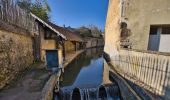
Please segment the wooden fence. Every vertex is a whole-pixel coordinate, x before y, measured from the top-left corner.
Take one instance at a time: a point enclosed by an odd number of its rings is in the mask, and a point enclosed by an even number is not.
[[[169,96],[170,90],[170,56],[169,54],[150,52],[145,52],[129,50],[120,50],[118,54],[110,59],[112,59],[112,62],[115,68],[121,75],[137,84],[142,87],[143,87],[151,92],[160,96],[164,98],[162,99],[170,99],[170,94]]]
[[[17,4],[17,1],[19,0],[0,0],[0,20],[11,25],[14,25],[22,29],[24,29],[30,32],[33,32],[34,28],[34,23],[33,19],[30,14],[26,11],[20,8]]]

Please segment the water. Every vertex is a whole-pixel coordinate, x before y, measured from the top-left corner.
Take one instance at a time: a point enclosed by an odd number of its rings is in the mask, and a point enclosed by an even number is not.
[[[107,96],[107,100],[120,100],[120,94],[119,87],[116,85],[108,85],[110,86],[105,86]]]
[[[101,85],[103,84],[103,78],[104,64],[102,55],[103,49],[104,48],[92,48],[94,49],[89,49],[80,55],[74,60],[69,64],[65,70],[64,74],[62,76],[62,80],[60,83],[60,91],[56,94],[55,99],[56,100],[119,100],[119,95],[120,97],[119,90],[116,84],[113,84],[105,86]]]
[[[60,86],[61,87],[65,87],[69,86],[74,87],[92,87],[100,85],[102,83],[103,65],[103,60],[102,56],[103,48],[92,48],[94,49],[89,49],[87,50],[70,63],[65,70]]]
[[[95,88],[83,88],[85,89],[80,89],[80,92],[81,100],[96,100],[97,96],[98,98],[97,89]]]
[[[58,95],[58,97],[60,97],[60,99],[58,98],[55,98],[55,100],[116,100],[120,100],[120,92],[118,86],[114,84],[113,86],[113,84],[109,84],[109,85],[100,86],[97,88],[82,88],[66,89],[61,89]]]

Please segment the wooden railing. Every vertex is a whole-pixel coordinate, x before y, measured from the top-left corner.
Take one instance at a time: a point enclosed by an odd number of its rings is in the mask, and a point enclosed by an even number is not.
[[[128,50],[120,50],[118,54],[116,56],[112,57],[111,56],[112,63],[117,71],[123,76],[127,79],[131,80],[132,81],[142,87],[143,87],[151,92],[164,98],[165,99],[170,99],[170,95],[168,95],[170,92],[170,54],[166,53],[151,52],[147,51]]]
[[[17,0],[0,0],[0,21],[2,21],[11,25],[14,25],[22,29],[24,29],[30,32],[32,32],[34,29],[34,23],[33,19],[29,13],[25,10],[21,9],[17,4]]]

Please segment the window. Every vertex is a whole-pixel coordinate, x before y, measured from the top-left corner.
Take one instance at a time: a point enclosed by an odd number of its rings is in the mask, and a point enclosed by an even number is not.
[[[44,39],[52,39],[52,33],[48,31],[45,31],[44,34]]]
[[[150,29],[150,35],[157,35],[160,31],[160,34],[170,34],[170,25],[156,25],[158,26],[154,25],[156,26],[151,26]]]
[[[155,27],[151,26],[150,29],[150,35],[157,35],[158,27],[153,26]]]
[[[170,36],[170,26],[168,27],[167,25],[166,27],[162,27],[162,34],[169,34]]]

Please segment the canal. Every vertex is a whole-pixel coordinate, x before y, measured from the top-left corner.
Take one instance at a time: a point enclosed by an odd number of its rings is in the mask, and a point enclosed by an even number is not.
[[[99,86],[102,81],[103,65],[103,61],[102,54],[103,48],[92,48],[87,50],[81,54],[70,63],[65,70],[63,77],[62,77],[63,79],[60,85],[60,87],[65,87],[69,86],[76,87],[90,86]]]
[[[103,92],[102,93],[102,94],[97,92],[100,90],[103,91],[103,90],[104,86],[104,79],[106,75],[103,75],[104,71],[104,62],[102,54],[103,52],[103,48],[91,48],[93,49],[88,49],[81,54],[72,61],[66,68],[60,79],[60,92],[59,90],[60,95],[60,99],[58,98],[59,94],[56,94],[55,99],[56,100],[71,100],[71,97],[73,97],[74,91],[80,95],[81,99],[80,98],[72,99],[73,100],[97,100],[98,96],[99,97],[99,94],[104,95],[99,98],[106,98],[109,93],[110,92],[117,91],[118,89],[118,87],[114,85],[109,86],[109,85],[106,87],[112,87],[110,88],[105,88],[104,91],[107,92],[105,96]],[[115,94],[117,95],[111,96],[117,99],[119,94]],[[107,100],[109,99],[101,99],[103,100]],[[111,99],[110,100],[114,100],[112,99]]]

